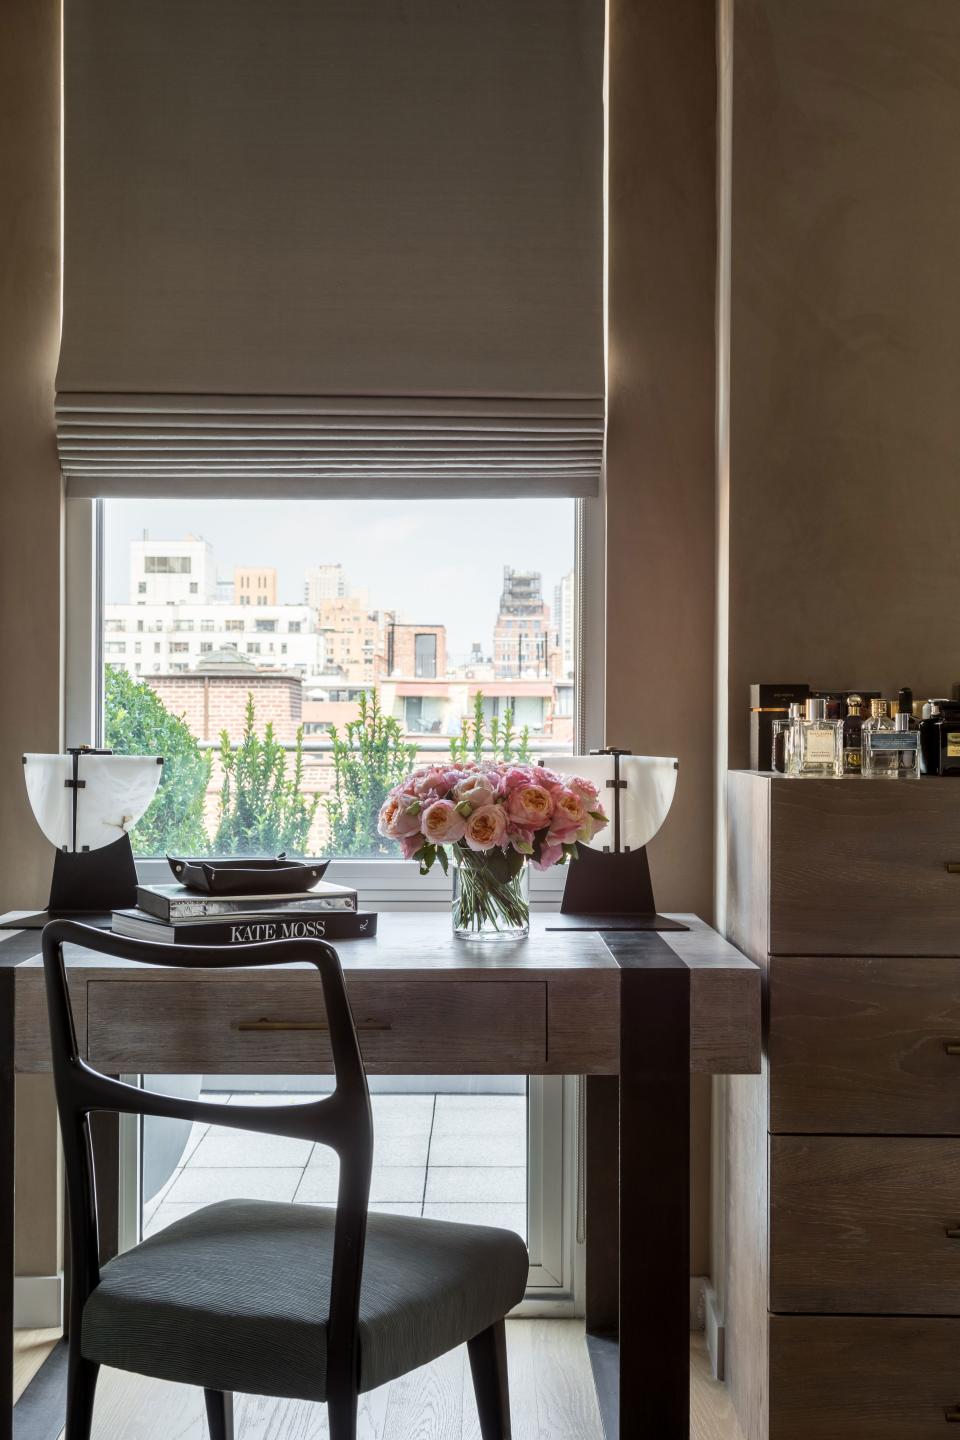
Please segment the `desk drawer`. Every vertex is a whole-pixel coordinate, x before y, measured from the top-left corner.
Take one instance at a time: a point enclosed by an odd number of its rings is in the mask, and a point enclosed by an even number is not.
[[[778,957],[771,957],[769,975],[770,1130],[776,1132],[843,1134],[960,1134],[960,1051],[949,1053],[947,1046],[960,1046],[960,959],[924,957]]]
[[[960,1314],[960,1140],[933,1138],[773,1136],[770,1157],[770,1307],[774,1312],[951,1315]]]
[[[271,980],[253,971],[242,978],[203,977],[145,982],[91,981],[88,987],[88,1057],[93,1065],[110,1072],[173,1073],[320,1073],[332,1070],[319,978]],[[520,1073],[543,1066],[546,1056],[546,986],[541,982],[452,981],[394,982],[351,976],[348,989],[365,1063],[370,1073]]]
[[[769,952],[776,954],[960,955],[960,873],[948,873],[947,862],[960,863],[960,783],[947,779],[896,784],[851,780],[780,781],[771,785],[770,912]]]
[[[770,1325],[770,1413],[769,1440],[948,1440],[960,1430],[945,1423],[950,1411],[960,1415],[960,1320],[943,1318],[805,1317],[773,1316]]]

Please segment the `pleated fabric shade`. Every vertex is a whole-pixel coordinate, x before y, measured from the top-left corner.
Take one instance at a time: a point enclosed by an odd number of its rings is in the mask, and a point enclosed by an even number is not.
[[[65,7],[65,166],[64,325],[57,385],[57,427],[62,466],[71,495],[586,495],[597,489],[603,442],[603,0],[70,0]]]

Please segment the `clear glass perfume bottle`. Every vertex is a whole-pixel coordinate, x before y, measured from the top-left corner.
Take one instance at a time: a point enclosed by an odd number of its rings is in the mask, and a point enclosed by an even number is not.
[[[843,770],[845,775],[861,775],[862,757],[863,704],[860,695],[852,694],[847,697],[847,714],[843,722]]]
[[[807,699],[805,718],[798,722],[795,735],[795,775],[802,777],[835,777],[843,774],[843,726],[840,720],[826,718],[824,699]]]
[[[920,737],[917,729],[911,729],[912,711],[899,711],[895,719],[893,729],[864,729],[863,744],[863,774],[868,778],[908,779],[920,778]]]
[[[889,712],[889,702],[882,699],[872,699],[870,703],[870,717],[864,721],[862,732],[862,749],[861,774],[875,778],[891,772],[895,775],[897,764],[895,748],[879,746],[875,747],[870,770],[867,761],[869,737],[877,732],[894,732],[894,721]]]
[[[789,719],[787,728],[784,733],[784,773],[789,776],[795,776],[797,772],[797,760],[798,746],[797,739],[798,731],[804,715],[804,706],[798,702],[791,702],[789,706]]]

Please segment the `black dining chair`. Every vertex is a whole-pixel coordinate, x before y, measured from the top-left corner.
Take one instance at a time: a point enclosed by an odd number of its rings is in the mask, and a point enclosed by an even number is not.
[[[65,1162],[71,1253],[66,1440],[89,1440],[100,1365],[203,1388],[211,1440],[233,1440],[233,1391],[327,1403],[331,1440],[356,1440],[358,1396],[467,1342],[483,1440],[510,1440],[504,1316],[523,1297],[528,1269],[527,1250],[518,1235],[499,1229],[367,1212],[374,1142],[367,1081],[338,956],[332,946],[317,940],[292,940],[235,949],[159,945],[127,939],[71,921],[54,921],[44,928],[42,942],[55,1084]],[[173,968],[241,969],[309,962],[319,971],[335,1074],[333,1094],[315,1102],[258,1107],[189,1101],[136,1088],[95,1071],[79,1054],[63,956],[65,942],[125,960]],[[337,1207],[237,1200],[208,1204],[101,1266],[90,1115],[97,1112],[168,1117],[315,1141],[336,1151],[340,1167]]]

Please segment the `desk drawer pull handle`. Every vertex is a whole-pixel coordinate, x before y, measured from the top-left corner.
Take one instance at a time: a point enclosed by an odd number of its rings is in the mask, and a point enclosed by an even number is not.
[[[956,1240],[960,1238],[960,1226],[948,1226],[945,1230],[945,1234],[948,1239]]]
[[[960,1405],[955,1405],[945,1410],[945,1420],[949,1423],[960,1423]]]
[[[960,1041],[949,1041],[951,1042],[946,1042],[944,1048],[947,1055],[954,1056],[960,1056]]]
[[[324,1021],[271,1020],[263,1018],[257,1020],[239,1021],[237,1027],[239,1031],[252,1032],[329,1031],[329,1024]],[[357,1031],[391,1031],[393,1026],[388,1022],[369,1019],[355,1023]]]
[[[960,861],[956,862],[945,862],[945,867],[948,872],[954,874],[960,874]]]

